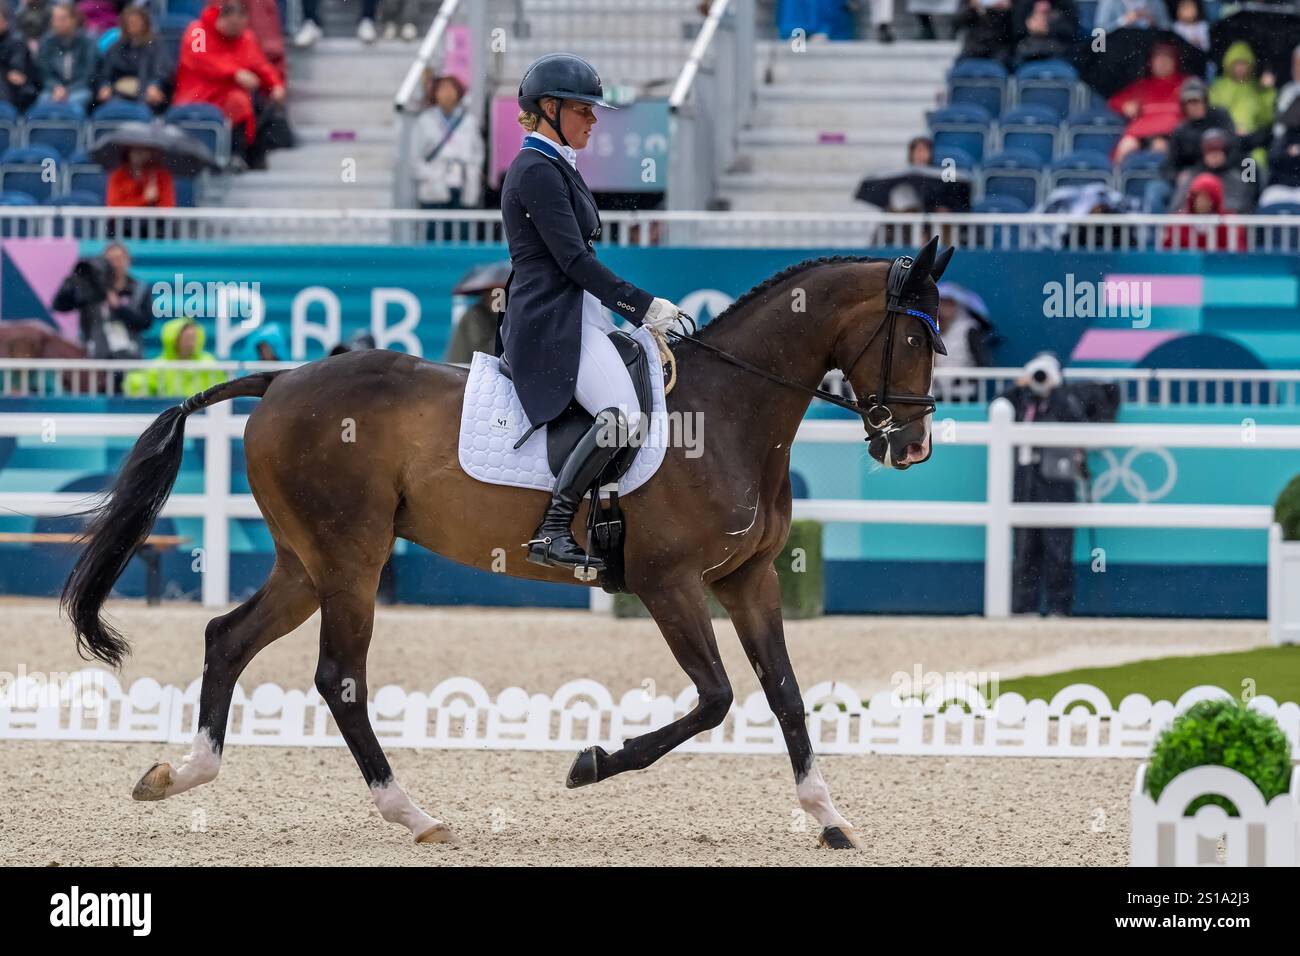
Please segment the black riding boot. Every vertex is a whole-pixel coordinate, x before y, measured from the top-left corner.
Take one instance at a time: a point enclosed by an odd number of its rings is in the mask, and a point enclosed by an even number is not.
[[[601,411],[589,431],[580,439],[560,469],[552,499],[542,522],[527,545],[529,562],[551,566],[585,568],[598,572],[604,570],[604,563],[599,558],[587,555],[574,539],[571,528],[573,519],[584,495],[608,465],[628,443],[626,419],[618,409],[610,407]]]

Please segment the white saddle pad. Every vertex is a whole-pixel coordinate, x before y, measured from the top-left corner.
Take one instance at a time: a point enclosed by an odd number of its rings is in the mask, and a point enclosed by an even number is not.
[[[530,426],[511,381],[500,374],[498,357],[475,351],[465,392],[459,439],[459,458],[462,468],[472,477],[488,483],[551,491],[556,480],[548,465],[545,427],[539,428],[517,451],[514,446]],[[652,398],[652,410],[644,440],[628,470],[619,481],[618,493],[626,496],[654,476],[664,457],[668,433],[662,368],[658,360],[658,350],[649,331],[639,327],[632,334],[648,355]]]

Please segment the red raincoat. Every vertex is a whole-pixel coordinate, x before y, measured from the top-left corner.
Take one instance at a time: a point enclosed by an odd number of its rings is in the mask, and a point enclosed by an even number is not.
[[[1244,227],[1220,224],[1216,226],[1203,226],[1181,225],[1166,229],[1163,246],[1167,249],[1198,250],[1208,250],[1211,231],[1215,233],[1216,251],[1244,251],[1246,247],[1246,232]],[[1191,182],[1186,200],[1180,212],[1184,214],[1193,214],[1196,194],[1205,194],[1210,198],[1212,209],[1210,214],[1225,215],[1223,183],[1215,174],[1206,172],[1198,175]]]
[[[254,110],[251,95],[235,81],[235,75],[241,68],[257,75],[263,91],[268,92],[283,85],[283,76],[267,60],[254,34],[246,29],[236,38],[228,38],[215,29],[220,7],[212,3],[202,11],[199,19],[191,23],[182,39],[173,102],[177,105],[195,102],[211,103],[221,109],[233,124],[242,124],[248,141],[252,141],[255,133]]]

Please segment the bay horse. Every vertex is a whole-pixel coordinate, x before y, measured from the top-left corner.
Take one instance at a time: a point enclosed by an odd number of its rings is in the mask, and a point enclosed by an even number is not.
[[[380,572],[398,536],[466,565],[489,570],[503,552],[510,576],[575,583],[570,571],[529,563],[523,547],[546,505],[548,493],[479,482],[461,470],[457,440],[468,370],[391,350],[350,352],[285,371],[250,374],[215,386],[160,414],[139,438],[86,528],[86,542],[61,595],[81,653],[119,667],[130,645],[100,613],[113,585],[146,537],[173,485],[182,459],[185,418],[196,410],[237,397],[259,396],[244,436],[249,484],[274,540],[275,564],[252,598],[207,624],[197,734],[182,763],[151,766],[133,789],[134,799],[158,801],[217,777],[235,682],[256,653],[321,611],[316,688],[326,702],[385,820],[406,826],[419,843],[453,840],[450,828],[415,805],[398,783],[368,719],[366,669]],[[889,467],[904,468],[929,458],[933,353],[943,349],[936,320],[937,281],[952,254],[931,240],[913,260],[839,256],[802,261],[750,290],[697,334],[675,340],[679,380],[669,399],[672,412],[702,415],[707,431],[696,458],[671,447],[655,477],[622,501],[626,519],[625,587],[642,600],[699,695],[691,711],[661,728],[628,739],[613,754],[594,746],[577,755],[565,783],[574,788],[647,767],[683,742],[722,723],[734,700],[713,633],[706,590],[710,588],[728,612],[785,738],[801,807],[817,821],[822,846],[853,849],[861,844],[851,824],[837,811],[814,757],[801,695],[785,645],[776,559],[785,542],[791,518],[790,451],[797,430],[827,370],[841,368],[861,401],[834,400],[862,414],[869,455]]]

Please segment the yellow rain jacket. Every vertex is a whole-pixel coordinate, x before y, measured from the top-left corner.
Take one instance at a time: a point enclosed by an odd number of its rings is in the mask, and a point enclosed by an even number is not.
[[[215,364],[215,357],[204,350],[205,334],[203,327],[189,318],[170,319],[161,329],[162,352],[156,362],[171,362],[186,361],[199,367],[192,369],[142,369],[129,372],[124,383],[124,393],[134,397],[156,396],[184,398],[226,380],[226,373],[218,369],[204,369],[200,366]],[[178,359],[177,344],[182,328],[187,324],[195,326],[197,334],[194,355],[188,360]]]

